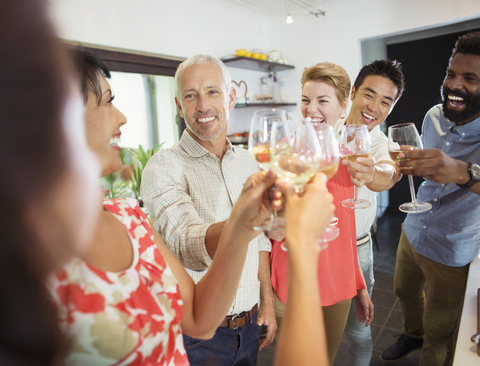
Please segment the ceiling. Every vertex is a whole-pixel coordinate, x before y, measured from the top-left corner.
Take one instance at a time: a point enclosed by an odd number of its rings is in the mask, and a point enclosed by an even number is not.
[[[289,10],[302,9],[302,6],[310,10],[318,10],[321,3],[325,3],[325,1],[311,0],[227,0],[230,2],[238,4],[257,11],[264,14],[274,14],[280,12],[286,12],[287,7],[288,5]]]

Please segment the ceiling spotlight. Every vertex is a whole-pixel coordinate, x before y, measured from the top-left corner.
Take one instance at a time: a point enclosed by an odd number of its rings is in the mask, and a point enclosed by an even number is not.
[[[286,23],[291,24],[289,23],[293,23],[293,19],[291,15],[289,13],[287,16]]]

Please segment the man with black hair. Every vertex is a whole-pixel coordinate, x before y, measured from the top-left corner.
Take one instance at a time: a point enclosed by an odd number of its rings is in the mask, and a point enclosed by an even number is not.
[[[470,263],[480,252],[480,165],[480,32],[465,34],[457,40],[447,70],[441,91],[443,103],[435,106],[428,112],[424,120],[422,132],[423,150],[404,151],[399,157],[406,160],[397,164],[403,174],[420,176],[426,178],[418,191],[418,200],[430,203],[433,208],[429,211],[407,215],[398,247],[394,286],[400,304],[403,317],[403,333],[396,342],[382,353],[381,359],[392,362],[402,359],[410,352],[423,347],[420,365],[448,365],[452,361],[454,346],[454,337],[461,311]],[[427,282],[428,288],[426,299],[424,289]]]
[[[402,94],[405,86],[401,64],[393,60],[377,60],[361,68],[351,92],[352,107],[346,121],[339,120],[334,128],[339,135],[344,124],[359,124],[366,125],[369,131],[372,143],[371,158],[357,158],[356,163],[345,160],[341,163],[348,167],[352,183],[358,187],[358,197],[370,201],[370,206],[365,209],[355,210],[355,214],[358,258],[366,284],[366,290],[362,290],[371,297],[374,283],[372,241],[370,235],[370,229],[376,217],[376,197],[378,192],[390,189],[398,180],[399,174],[389,154],[388,147],[388,139],[380,129],[380,125],[387,117]],[[362,323],[356,318],[357,302],[362,296],[357,296],[352,302],[345,327],[345,331],[349,344],[347,354],[347,366],[369,366],[372,354],[372,341],[370,323],[373,317],[373,305],[370,300],[369,322]]]

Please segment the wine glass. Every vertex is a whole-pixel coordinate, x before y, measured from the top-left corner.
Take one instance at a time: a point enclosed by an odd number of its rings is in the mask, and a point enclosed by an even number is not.
[[[320,167],[321,151],[319,140],[309,118],[307,118],[295,127],[294,134],[288,131],[279,123],[273,123],[272,127],[271,150],[271,170],[283,180],[292,184],[298,194],[302,193],[305,185],[316,173]],[[282,244],[282,249],[286,251],[286,247]]]
[[[270,166],[271,155],[270,151],[272,126],[273,122],[283,126],[288,124],[287,114],[285,110],[274,108],[269,108],[256,111],[252,119],[248,144],[248,150],[257,162],[262,170],[268,170]],[[276,216],[276,212],[274,209],[271,221],[269,224],[262,227],[254,227],[255,230],[262,230],[260,231],[270,230],[275,227],[279,227]]]
[[[369,132],[366,125],[351,124],[343,126],[340,139],[340,152],[343,159],[346,159],[355,163],[357,158],[362,157],[369,158],[371,150],[371,141]],[[357,198],[357,188],[354,184],[354,198],[342,201],[342,206],[353,209],[363,209],[367,208],[372,204],[367,200]]]
[[[321,150],[320,166],[318,171],[326,174],[328,180],[332,178],[336,173],[339,167],[340,155],[338,144],[333,127],[326,124],[321,124],[315,127]],[[339,230],[336,226],[329,224],[321,235],[320,240],[323,242],[327,242],[333,240],[339,236]],[[339,220],[335,218],[335,223]]]
[[[390,126],[388,129],[388,145],[390,156],[395,162],[402,161],[417,160],[418,158],[413,159],[399,158],[398,156],[402,151],[419,149],[423,149],[423,144],[414,123],[406,123]],[[418,213],[427,211],[433,208],[431,204],[424,202],[417,202],[412,174],[408,175],[411,196],[412,202],[405,203],[399,206],[399,210],[406,213]],[[412,169],[407,166],[402,169]]]
[[[285,110],[274,108],[269,108],[267,109],[262,109],[255,112],[252,119],[248,143],[248,149],[251,154],[258,163],[260,168],[264,170],[268,170],[270,166],[270,152],[271,132],[272,124],[275,122],[283,124],[288,122],[287,115]]]

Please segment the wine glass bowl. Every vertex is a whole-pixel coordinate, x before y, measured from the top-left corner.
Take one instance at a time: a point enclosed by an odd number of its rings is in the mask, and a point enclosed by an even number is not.
[[[272,124],[275,122],[283,124],[288,122],[286,111],[281,109],[273,108],[262,109],[255,112],[252,121],[249,135],[248,146],[249,151],[259,165],[261,169],[268,170],[270,166],[271,152],[270,153],[271,137],[271,132]]]
[[[284,128],[288,130],[288,121],[286,111],[281,109],[272,108],[258,110],[254,114],[251,124],[249,135],[248,148],[250,153],[256,161],[262,170],[268,170],[270,166],[271,156],[271,136],[273,123],[276,123]],[[274,211],[272,215],[271,222],[266,225],[253,228],[256,230],[263,231],[272,229],[274,226],[278,226]]]
[[[298,192],[301,192],[306,183],[315,175],[320,165],[320,145],[312,125],[310,119],[305,119],[295,127],[295,131],[293,134],[281,129],[280,125],[274,122],[272,126],[271,157],[272,161],[271,166],[272,171],[282,179],[292,184]]]
[[[356,162],[356,159],[360,157],[369,159],[371,151],[371,141],[369,132],[367,126],[355,124],[343,125],[340,140],[340,146],[339,148],[342,158],[352,162]],[[342,201],[342,206],[353,209],[363,209],[367,208],[372,204],[367,200],[357,198],[357,188],[354,184],[354,198]]]
[[[417,160],[420,158],[400,158],[398,154],[410,150],[423,149],[423,144],[414,123],[404,123],[391,126],[388,129],[388,147],[390,156],[394,162],[401,162]],[[413,178],[410,174],[408,177],[410,190],[412,201],[399,206],[399,210],[406,213],[418,213],[427,211],[431,209],[432,205],[426,202],[418,202],[416,197]],[[414,169],[411,167],[402,167],[402,169]]]
[[[322,172],[327,176],[327,180],[330,180],[336,173],[338,169],[340,160],[340,153],[337,140],[332,126],[322,124],[315,127],[321,150],[320,165],[318,172]],[[338,222],[338,218],[333,218],[332,220],[334,224],[330,223],[325,229],[320,238],[321,243],[323,243],[336,239],[340,233],[339,229],[335,226]]]

